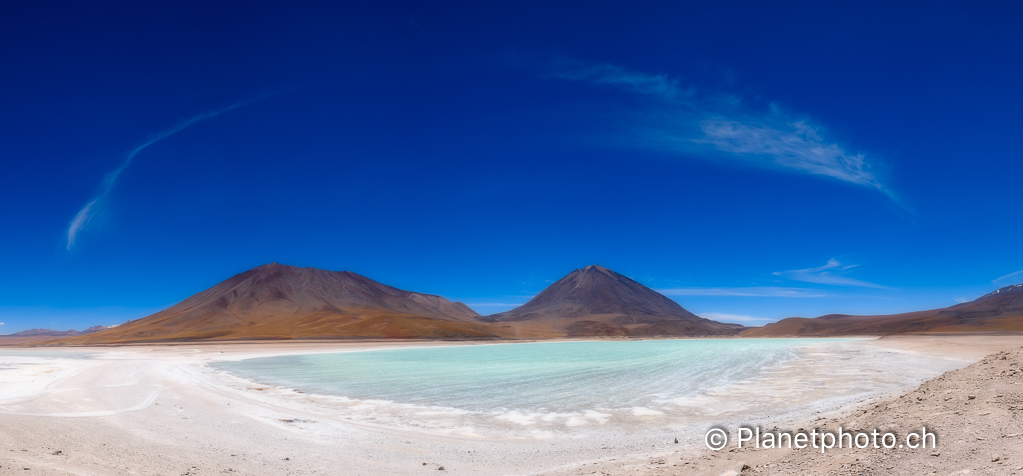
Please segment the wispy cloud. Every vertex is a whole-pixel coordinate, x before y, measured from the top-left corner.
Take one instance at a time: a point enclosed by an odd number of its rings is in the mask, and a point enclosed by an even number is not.
[[[745,297],[779,297],[802,298],[816,298],[829,296],[828,294],[817,290],[803,288],[781,287],[768,287],[764,287],[690,288],[669,288],[657,289],[656,291],[667,296],[722,296]]]
[[[509,308],[521,306],[526,303],[505,303],[483,302],[479,303],[471,302],[463,303],[471,307],[477,306],[484,307],[509,307]]]
[[[583,67],[573,64],[558,72],[554,76],[564,79],[578,81],[585,81],[597,84],[616,86],[638,93],[657,96],[664,101],[688,103],[693,96],[693,90],[682,88],[678,81],[663,74],[654,75],[630,71],[614,65],[606,64],[587,66]]]
[[[773,103],[763,111],[747,105],[741,96],[719,93],[703,94],[664,74],[650,74],[633,71],[614,65],[581,65],[577,62],[561,61],[554,76],[562,79],[586,82],[600,86],[612,87],[653,98],[665,108],[664,113],[655,113],[648,123],[642,124],[638,139],[633,145],[663,149],[689,155],[737,160],[755,165],[775,167],[809,174],[825,176],[879,191],[906,208],[878,176],[875,167],[879,161],[863,153],[851,151],[845,146],[830,138],[826,128],[809,118],[786,112]]]
[[[0,326],[1,326],[6,324],[4,322],[0,322]]]
[[[132,164],[139,153],[151,145],[197,123],[251,103],[279,93],[275,92],[233,104],[224,108],[199,114],[180,122],[178,125],[157,134],[129,152],[125,159],[113,170],[105,176],[96,195],[82,207],[70,222],[67,231],[67,251],[71,250],[75,243],[78,235],[90,222],[104,205],[122,173]]]
[[[813,268],[775,272],[774,275],[797,281],[837,286],[849,286],[866,287],[884,289],[890,289],[885,286],[843,276],[843,274],[859,265],[845,265],[833,258],[824,265],[819,267]]]
[[[1019,270],[1000,277],[992,281],[995,284],[1003,284],[1008,282],[1017,278],[1023,278],[1023,270]]]
[[[774,319],[754,317],[754,316],[710,312],[700,313],[701,317],[721,322],[742,323],[765,323],[774,321]]]
[[[822,128],[803,120],[791,120],[786,118],[765,116],[766,122],[744,122],[736,119],[720,118],[704,120],[700,125],[704,137],[691,140],[695,143],[706,145],[741,158],[765,158],[779,166],[812,174],[828,176],[851,183],[876,189],[888,195],[887,190],[870,170],[864,154],[853,154],[825,138]],[[772,116],[780,114],[775,112]]]

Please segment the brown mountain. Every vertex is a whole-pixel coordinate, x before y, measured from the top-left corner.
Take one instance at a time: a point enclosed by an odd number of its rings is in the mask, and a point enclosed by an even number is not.
[[[574,271],[550,286],[524,305],[509,311],[485,317],[479,320],[499,326],[499,332],[522,337],[597,336],[687,336],[734,335],[744,328],[740,325],[721,323],[696,316],[672,300],[629,278],[601,266],[592,265]]]
[[[811,319],[795,317],[786,319],[757,328],[748,329],[742,332],[742,337],[809,336],[874,335],[925,333],[1007,332],[1023,332],[1023,283],[1002,288],[975,300],[946,308],[892,315],[870,316],[829,315]]]
[[[0,335],[0,345],[16,345],[27,344],[52,340],[63,337],[76,336],[98,332],[108,328],[104,326],[94,326],[80,332],[73,329],[66,331],[60,331],[48,329],[31,329],[10,334],[4,335]]]
[[[320,338],[378,337],[399,338],[470,338],[493,337],[487,326],[475,320],[478,314],[464,304],[450,301],[439,296],[410,292],[382,284],[354,273],[295,267],[272,263],[241,273],[158,313],[105,331],[59,340],[63,344],[98,344],[158,341]]]

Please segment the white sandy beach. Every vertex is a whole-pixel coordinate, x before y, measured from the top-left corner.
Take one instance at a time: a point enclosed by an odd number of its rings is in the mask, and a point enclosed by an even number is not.
[[[321,397],[253,384],[207,367],[210,362],[266,356],[315,353],[402,346],[454,345],[449,342],[349,342],[341,343],[249,343],[56,349],[0,349],[0,473],[101,475],[116,474],[164,475],[249,474],[434,474],[441,467],[450,474],[584,474],[604,470],[616,475],[664,455],[696,457],[706,453],[702,440],[685,438],[676,445],[671,435],[643,432],[627,426],[609,432],[593,431],[582,433],[567,431],[530,438],[500,438],[426,425],[395,424],[384,414],[374,414],[374,402],[341,402],[335,397]],[[1023,337],[927,337],[872,340],[859,344],[877,350],[908,352],[943,359],[942,369],[962,368],[992,352],[1023,346]],[[865,406],[883,395],[868,401],[846,402],[836,408],[814,408],[821,415],[839,414],[854,405]],[[788,415],[793,425],[810,415]],[[910,390],[920,384],[908,381],[899,390]]]

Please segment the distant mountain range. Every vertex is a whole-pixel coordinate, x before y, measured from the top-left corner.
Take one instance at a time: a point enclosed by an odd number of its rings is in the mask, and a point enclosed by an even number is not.
[[[492,316],[482,317],[465,305],[437,296],[398,289],[353,273],[294,267],[273,263],[241,273],[156,314],[93,334],[71,336],[57,341],[61,344],[113,344],[137,342],[274,339],[395,338],[474,339],[574,337],[585,336],[689,336],[734,335],[745,328],[736,324],[724,324],[694,315],[670,299],[626,277],[598,265],[571,272],[520,308]]]
[[[0,337],[0,344],[23,344],[36,343],[82,345],[156,342],[297,339],[408,338],[445,339],[504,339],[608,336],[629,337],[741,336],[746,337],[868,335],[949,332],[1023,332],[1023,285],[1008,286],[970,302],[942,309],[884,316],[829,315],[811,319],[794,317],[756,328],[704,319],[690,312],[672,300],[631,279],[597,264],[573,271],[517,309],[482,317],[466,305],[437,296],[398,289],[350,272],[296,267],[272,263],[241,273],[158,313],[114,327],[94,327],[82,332],[36,329]]]
[[[890,315],[869,316],[829,315],[813,318],[792,317],[757,328],[751,328],[742,332],[742,337],[819,336],[907,334],[914,333],[932,333],[1023,332],[1023,283],[1005,287],[971,301],[946,308]]]
[[[108,328],[104,326],[94,326],[80,332],[75,330],[61,331],[46,329],[32,329],[5,335],[0,335],[0,345],[14,345],[48,341],[63,337],[76,336],[95,333]]]

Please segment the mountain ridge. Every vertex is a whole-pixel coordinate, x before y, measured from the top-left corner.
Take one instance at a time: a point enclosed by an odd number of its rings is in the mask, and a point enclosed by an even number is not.
[[[466,305],[434,295],[402,290],[348,271],[330,271],[271,263],[239,273],[162,311],[94,334],[72,336],[46,343],[57,345],[75,345],[214,340],[345,338],[431,338],[470,339],[620,336],[685,336],[734,335],[745,327],[737,324],[725,324],[696,316],[674,301],[633,280],[601,266],[593,265],[574,271],[544,290],[523,307],[491,316],[481,316]]]
[[[79,331],[72,329],[65,331],[61,331],[50,329],[30,329],[9,334],[0,335],[0,345],[17,345],[48,341],[57,338],[89,334],[101,331],[107,329],[107,326],[97,325],[86,329],[83,331]]]
[[[100,333],[63,339],[60,343],[73,344],[161,341],[367,337],[382,338],[432,337],[439,338],[491,338],[496,337],[474,318],[479,315],[466,305],[433,295],[402,290],[348,271],[331,271],[271,263],[235,275],[160,312]]]
[[[0,344],[72,345],[282,339],[414,338],[427,339],[532,339],[578,337],[681,337],[726,336],[755,337],[867,335],[966,332],[1023,332],[1023,284],[1007,286],[973,300],[950,307],[891,315],[861,316],[831,314],[814,318],[792,317],[754,329],[699,317],[667,297],[634,280],[597,264],[571,271],[520,307],[483,317],[464,304],[435,295],[399,289],[348,271],[331,271],[270,263],[235,275],[160,312],[118,326],[90,328],[83,332],[34,329],[0,337]]]
[[[932,333],[1023,332],[1023,283],[1004,287],[973,300],[944,308],[888,315],[861,316],[840,314],[832,314],[813,318],[791,317],[761,327],[748,329],[741,332],[742,337],[828,336],[851,335],[876,335]]]

